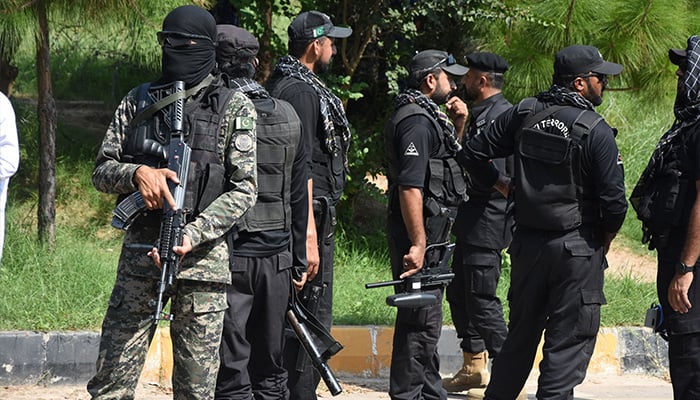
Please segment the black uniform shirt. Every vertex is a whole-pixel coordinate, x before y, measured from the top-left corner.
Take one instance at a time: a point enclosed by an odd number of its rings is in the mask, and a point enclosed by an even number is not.
[[[272,96],[289,102],[295,109],[300,119],[304,132],[307,148],[310,155],[309,174],[309,179],[314,178],[313,197],[328,196],[335,201],[339,200],[340,193],[332,195],[321,181],[331,181],[329,164],[332,157],[320,146],[325,140],[325,131],[320,113],[320,99],[314,88],[307,83],[295,78],[275,73],[268,82],[268,90]]]
[[[278,98],[287,101],[292,105],[300,119],[305,137],[304,141],[307,147],[307,153],[311,154],[315,137],[318,130],[323,129],[320,125],[319,97],[313,88],[309,85],[297,79],[280,75],[273,75],[268,83],[268,90],[272,97]],[[311,167],[311,162],[309,162],[308,170],[310,171]]]
[[[604,121],[600,121],[592,130],[582,143],[581,177],[584,197],[595,201],[600,209],[600,225],[607,232],[617,232],[623,223],[627,207],[624,183],[624,171],[612,128]],[[514,107],[498,117],[487,131],[476,136],[466,144],[460,158],[471,172],[480,175],[482,180],[493,185],[498,177],[498,172],[492,167],[485,164],[489,159],[503,157],[513,154],[515,146],[515,134],[527,116],[518,112],[518,107]],[[573,120],[581,110],[573,107],[568,107],[547,118],[555,122],[541,127],[544,131],[556,134],[562,134],[556,120],[566,121]],[[538,103],[537,113],[545,107],[542,103]]]
[[[396,128],[393,149],[388,149],[393,153],[387,156],[390,163],[397,163],[390,167],[388,171],[397,170],[396,177],[390,172],[388,178],[390,188],[395,185],[423,189],[426,179],[427,167],[431,154],[437,151],[440,145],[438,134],[435,130],[433,123],[425,115],[416,114],[407,117],[400,121]],[[398,201],[394,201],[392,212],[400,212]]]

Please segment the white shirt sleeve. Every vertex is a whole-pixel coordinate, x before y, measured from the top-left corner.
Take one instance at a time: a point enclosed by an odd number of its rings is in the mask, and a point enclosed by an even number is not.
[[[19,149],[15,115],[11,102],[4,94],[0,93],[0,179],[7,179],[16,173],[19,165]]]

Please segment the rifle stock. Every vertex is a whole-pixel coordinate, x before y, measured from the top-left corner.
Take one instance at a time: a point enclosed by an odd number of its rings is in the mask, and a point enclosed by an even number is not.
[[[341,350],[343,346],[333,338],[330,334],[313,315],[308,313],[296,299],[296,294],[292,293],[286,314],[286,318],[300,342],[305,353],[313,366],[318,372],[332,395],[335,396],[342,392],[342,387],[328,365],[327,360]],[[323,347],[319,348],[314,340],[314,335]]]
[[[321,196],[313,199],[313,210],[316,224],[317,238],[317,244],[319,251],[319,268],[315,279],[306,283],[300,294],[301,299],[304,303],[306,309],[312,315],[317,315],[321,298],[324,294],[325,288],[323,280],[323,276],[325,267],[325,258],[323,253],[324,243],[332,237],[334,224],[331,202],[328,197]],[[308,361],[307,353],[302,349],[300,349],[297,357],[296,370],[302,373],[306,368]]]

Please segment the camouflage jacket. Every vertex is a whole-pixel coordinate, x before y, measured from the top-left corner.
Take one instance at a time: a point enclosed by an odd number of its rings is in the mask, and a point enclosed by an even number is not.
[[[255,202],[257,194],[257,185],[255,125],[256,113],[252,103],[243,93],[234,93],[223,116],[218,137],[218,154],[229,178],[228,191],[222,194],[185,227],[184,232],[191,240],[193,249],[184,259],[177,277],[181,279],[230,283],[227,245],[224,235]],[[108,193],[127,194],[138,190],[132,179],[135,172],[141,165],[121,161],[122,152],[131,129],[129,123],[136,114],[137,92],[135,87],[121,101],[108,128],[97,157],[92,179],[97,190]],[[158,277],[159,272],[152,260],[145,254],[158,239],[160,227],[160,212],[150,212],[147,216],[139,217],[125,234],[119,264],[119,273]],[[245,151],[237,149],[236,142],[249,143],[253,145],[241,146]],[[253,124],[239,124],[240,119],[253,120]],[[251,129],[240,129],[241,125]],[[190,98],[186,101],[196,101]]]

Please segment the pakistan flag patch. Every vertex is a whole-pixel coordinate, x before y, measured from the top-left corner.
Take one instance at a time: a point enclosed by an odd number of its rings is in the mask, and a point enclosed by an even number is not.
[[[254,125],[254,119],[251,117],[236,117],[234,123],[234,129],[237,130],[249,130],[253,129]]]

